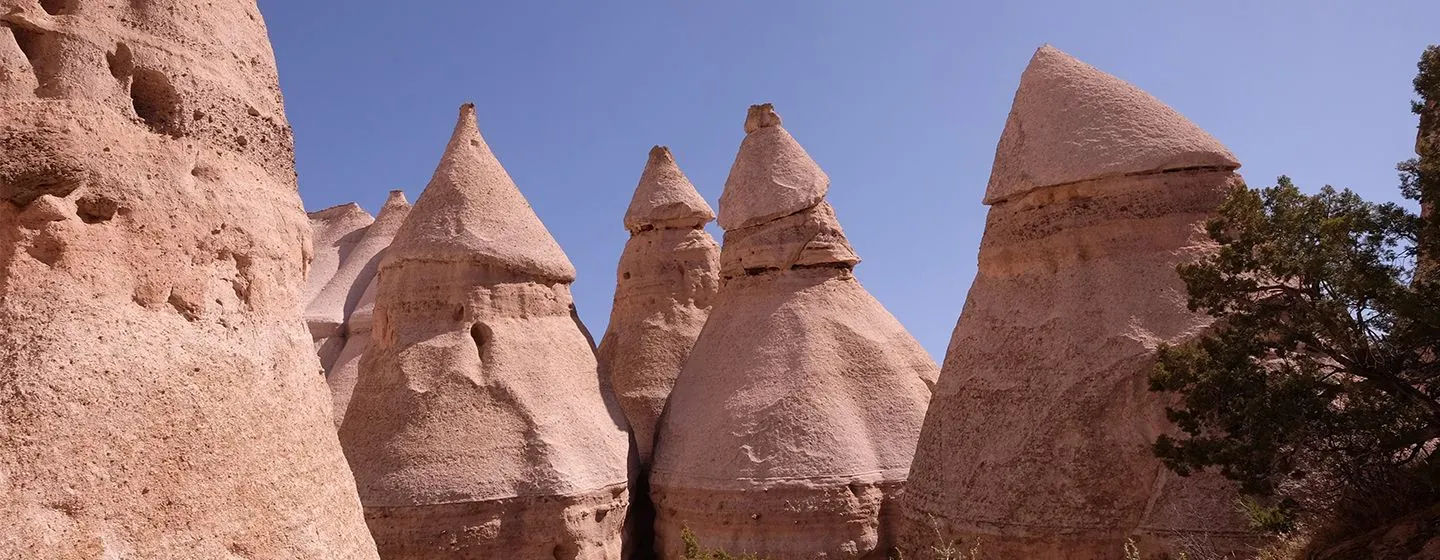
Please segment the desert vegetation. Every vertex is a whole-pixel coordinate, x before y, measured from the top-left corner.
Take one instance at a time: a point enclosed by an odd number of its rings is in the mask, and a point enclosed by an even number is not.
[[[1440,254],[1440,221],[1433,212],[1440,195],[1440,46],[1425,50],[1414,85],[1419,98],[1412,106],[1420,121],[1416,157],[1399,164],[1401,194],[1421,205],[1418,213],[1398,203],[1368,201],[1351,191],[1327,186],[1309,195],[1284,176],[1270,187],[1236,189],[1206,228],[1218,251],[1178,269],[1188,292],[1190,310],[1206,313],[1216,321],[1206,334],[1187,344],[1159,348],[1151,390],[1175,394],[1179,402],[1166,411],[1177,432],[1159,437],[1153,449],[1169,468],[1182,475],[1213,468],[1237,483],[1245,496],[1241,505],[1254,526],[1270,534],[1306,539],[1305,557],[1358,558],[1356,550],[1339,557],[1326,552],[1344,541],[1376,537],[1391,524],[1418,515],[1436,519],[1434,506],[1440,499],[1440,463],[1434,456],[1440,433],[1440,284],[1434,269]],[[1393,547],[1416,553],[1433,535],[1433,527]]]

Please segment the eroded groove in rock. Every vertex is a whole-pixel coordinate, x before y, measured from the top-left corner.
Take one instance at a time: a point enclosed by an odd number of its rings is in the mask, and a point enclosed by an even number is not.
[[[291,143],[265,27],[252,0],[205,3],[153,0],[158,9],[137,17],[125,3],[49,0],[0,4],[0,274],[0,420],[0,558],[236,558],[377,559],[350,473],[328,419],[328,397],[300,319],[299,293],[310,234],[297,196]],[[216,128],[186,128],[183,143],[167,133],[183,116],[174,107],[206,107]],[[243,152],[232,149],[230,129],[271,141]],[[137,67],[168,81],[147,86]],[[160,127],[160,135],[136,118],[137,111]],[[227,63],[237,56],[254,62],[242,69]],[[141,77],[139,89],[130,88],[131,73]],[[244,112],[246,102],[256,107],[259,117]]]
[[[989,208],[976,277],[955,330],[921,437],[902,507],[901,547],[907,558],[931,558],[936,541],[981,539],[987,555],[1041,560],[1114,557],[1132,536],[1147,554],[1173,553],[1184,539],[1206,540],[1222,551],[1242,549],[1250,535],[1236,513],[1234,489],[1216,475],[1200,473],[1183,478],[1170,473],[1150,454],[1149,443],[1168,428],[1161,397],[1147,391],[1153,349],[1161,342],[1179,342],[1204,330],[1209,319],[1188,311],[1176,266],[1209,250],[1202,226],[1226,194],[1241,184],[1234,157],[1213,138],[1169,108],[1130,85],[1047,46],[1039,50],[1022,77],[985,197]]]
[[[708,318],[675,384],[659,429],[650,481],[656,511],[657,548],[663,558],[682,557],[681,527],[690,526],[705,546],[775,558],[885,558],[893,538],[892,503],[902,488],[938,367],[909,334],[856,280],[851,271],[858,261],[824,196],[829,180],[782,126],[769,104],[752,107],[746,119],[747,133],[720,201],[720,224],[728,224],[720,259],[721,285]]]

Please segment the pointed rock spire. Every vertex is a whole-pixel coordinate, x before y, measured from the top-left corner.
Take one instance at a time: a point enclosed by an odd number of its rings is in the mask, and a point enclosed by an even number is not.
[[[392,190],[378,215],[371,224],[359,231],[359,237],[342,257],[340,264],[331,278],[315,295],[307,306],[306,317],[314,332],[316,325],[329,325],[344,326],[355,308],[365,288],[375,276],[381,254],[389,245],[406,218],[411,208],[402,191]]]
[[[985,541],[987,556],[1041,560],[1111,557],[1132,537],[1156,557],[1178,553],[1185,542],[1202,542],[1219,556],[1248,548],[1250,534],[1235,508],[1235,487],[1213,472],[1176,477],[1149,451],[1156,436],[1174,428],[1164,415],[1168,399],[1145,390],[1158,344],[1183,344],[1208,327],[1212,320],[1187,308],[1176,266],[1214,250],[1202,227],[1228,193],[1242,184],[1227,150],[1154,99],[1047,46],[1027,69],[991,176],[989,209],[975,276],[953,335],[918,444],[901,508],[899,549],[908,557],[924,557],[937,540]],[[1091,179],[1062,189],[1046,189],[1043,205],[1013,198],[1027,190],[1074,179]]]
[[[1240,165],[1231,152],[1205,131],[1156,98],[1117,77],[1101,71],[1047,44],[1037,50],[1022,76],[1000,140],[984,202],[989,205],[1042,187],[1107,177],[1191,168],[1237,169]]]
[[[689,525],[707,546],[777,558],[827,557],[864,558],[884,555],[892,537],[887,512],[903,486],[937,370],[935,363],[898,321],[855,280],[851,268],[858,261],[824,196],[826,176],[782,128],[771,106],[753,106],[745,123],[748,131],[722,198],[721,220],[730,215],[737,227],[727,229],[721,256],[721,288],[669,396],[656,440],[650,482],[656,509],[657,548],[663,557],[679,557],[683,548],[682,527]],[[796,197],[795,185],[809,185],[804,197]]]
[[[575,269],[480,135],[473,103],[462,105],[452,137],[437,169],[388,252],[387,258],[454,261],[477,260],[516,274],[562,282],[574,281]]]
[[[340,333],[344,322],[344,311],[339,304],[330,305],[316,302],[324,290],[335,281],[335,276],[374,220],[372,216],[357,204],[352,202],[309,213],[314,251],[307,277],[304,291],[306,324],[318,346],[325,339]]]
[[[476,132],[473,107],[467,105],[435,176],[397,232],[379,267],[370,348],[358,353],[358,375],[339,430],[377,546],[384,558],[474,557],[497,558],[620,558],[628,504],[627,471],[630,446],[624,418],[597,367],[595,352],[575,311],[569,285],[574,271]]]
[[[651,151],[624,224],[631,234],[618,265],[616,290],[610,320],[598,352],[602,374],[609,378],[632,429],[641,463],[647,467],[651,458],[655,428],[673,385],[703,325],[718,287],[719,246],[703,227],[714,216],[676,164],[668,148],[657,146]]]
[[[333,345],[321,346],[320,356],[332,397],[332,407],[337,428],[342,421],[358,376],[359,359],[370,346],[379,262],[412,208],[402,190],[392,190],[372,225],[365,229],[364,235],[335,276],[335,280],[317,301],[327,299],[345,301],[344,331],[340,350],[327,352]]]
[[[750,106],[745,123],[746,135],[730,171],[720,200],[719,225],[727,231],[752,226],[816,206],[824,197],[829,188],[829,178],[798,143],[781,125],[781,119],[771,103]]]
[[[714,213],[689,180],[679,168],[669,148],[655,145],[650,151],[648,160],[624,218],[624,226],[633,233],[647,226],[686,228],[700,226],[714,219]]]

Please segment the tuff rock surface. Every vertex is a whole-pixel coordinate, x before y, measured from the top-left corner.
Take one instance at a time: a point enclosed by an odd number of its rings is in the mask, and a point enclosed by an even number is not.
[[[1178,552],[1181,541],[1198,538],[1223,549],[1241,544],[1249,537],[1237,516],[1234,490],[1216,475],[1176,476],[1151,455],[1149,443],[1168,428],[1161,397],[1147,390],[1156,345],[1183,341],[1208,327],[1207,317],[1187,311],[1184,288],[1174,268],[1210,250],[1202,226],[1229,190],[1241,185],[1233,156],[1192,123],[1135,88],[1047,46],[1040,49],[1025,72],[997,152],[995,168],[985,199],[991,204],[979,256],[978,272],[953,335],[920,440],[903,504],[901,548],[908,558],[928,558],[937,540],[981,538],[986,555],[1034,559],[1110,559],[1118,556],[1127,537],[1135,537],[1147,555]]]
[[[326,286],[310,304],[311,309],[330,309],[342,305],[343,336],[331,335],[330,340],[338,339],[341,343],[339,352],[333,357],[326,353],[334,344],[317,344],[326,374],[326,380],[331,389],[335,422],[337,429],[342,421],[358,377],[359,359],[370,346],[375,296],[378,286],[377,268],[387,248],[412,208],[401,190],[392,190],[374,222],[361,230],[362,234]],[[306,313],[310,317],[325,317],[323,313]]]
[[[328,398],[299,308],[311,236],[296,191],[292,146],[265,27],[253,0],[106,2],[0,0],[0,326],[0,528],[0,558],[88,559],[99,558],[378,558],[328,415]]]
[[[721,285],[708,320],[676,382],[660,426],[651,474],[651,494],[657,510],[657,548],[663,558],[681,558],[681,526],[692,528],[704,546],[774,558],[885,558],[891,536],[890,504],[903,487],[937,367],[916,341],[855,279],[851,270],[858,261],[824,197],[829,181],[781,125],[769,104],[750,108],[747,132],[721,200],[720,223],[728,224],[721,256]]]
[[[324,372],[328,372],[345,343],[344,334],[345,311],[343,300],[333,307],[333,313],[312,313],[309,308],[322,307],[316,305],[316,296],[326,289],[374,219],[370,214],[353,202],[328,208],[308,214],[312,231],[313,258],[307,273],[302,299],[306,306],[305,318]]]
[[[712,300],[718,288],[719,246],[703,228],[715,215],[677,165],[669,149],[657,146],[652,150],[625,217],[625,227],[631,232],[618,266],[616,291],[609,324],[599,349],[601,372],[609,380],[633,433],[641,463],[650,463],[656,425],[676,379],[708,316]]]
[[[622,416],[598,374],[594,351],[575,315],[569,290],[574,270],[478,133],[473,105],[466,105],[432,180],[396,234],[379,267],[370,349],[360,359],[358,380],[339,432],[355,474],[368,523],[384,558],[620,558],[627,507],[627,456],[630,444]]]

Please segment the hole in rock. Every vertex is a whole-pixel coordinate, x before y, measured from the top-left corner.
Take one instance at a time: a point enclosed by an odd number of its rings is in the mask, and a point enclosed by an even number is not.
[[[86,195],[76,201],[77,209],[77,216],[84,222],[88,224],[97,224],[112,220],[121,207],[113,200],[103,197]]]
[[[106,53],[107,64],[111,73],[117,80],[124,81],[132,75],[134,70],[133,55],[128,46],[123,42],[117,44],[114,52]]]
[[[137,116],[154,132],[178,138],[183,135],[183,122],[182,99],[167,76],[157,71],[145,68],[135,68],[131,90],[133,107]]]
[[[579,551],[578,546],[572,545],[562,544],[556,546],[552,552],[552,557],[556,560],[575,560],[579,555]]]
[[[40,0],[40,3],[45,12],[51,15],[62,15],[74,13],[79,4],[79,0]]]
[[[476,323],[471,327],[470,334],[475,343],[481,360],[484,361],[488,350],[487,345],[492,339],[493,334],[490,328],[486,325],[482,323]]]

